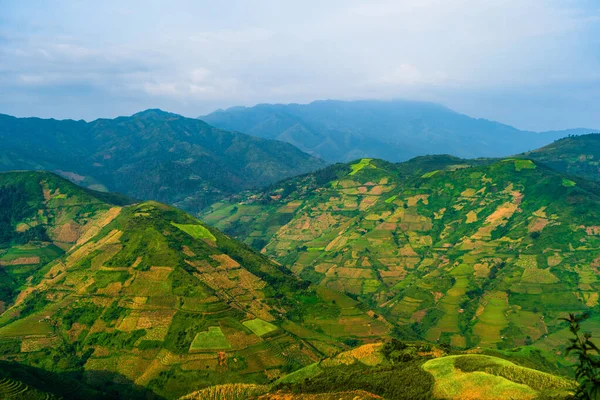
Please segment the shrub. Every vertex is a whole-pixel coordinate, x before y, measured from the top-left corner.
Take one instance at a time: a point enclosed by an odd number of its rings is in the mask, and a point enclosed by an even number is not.
[[[596,399],[600,398],[600,350],[591,340],[591,334],[588,332],[581,333],[581,322],[588,318],[588,314],[575,315],[570,313],[568,317],[561,319],[569,323],[569,329],[574,337],[568,340],[570,344],[566,350],[567,355],[572,353],[577,357],[578,361],[575,367],[575,376],[579,386],[576,393],[576,397],[582,399]]]

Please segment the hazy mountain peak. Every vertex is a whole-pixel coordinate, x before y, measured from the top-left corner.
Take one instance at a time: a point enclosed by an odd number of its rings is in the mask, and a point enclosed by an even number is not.
[[[348,161],[361,157],[370,157],[386,159],[392,161],[404,161],[416,156],[440,153],[449,153],[462,158],[507,156],[540,147],[554,140],[572,133],[587,133],[583,129],[539,133],[522,131],[512,126],[481,118],[472,118],[436,103],[395,99],[391,100],[358,100],[354,101],[320,100],[305,104],[260,104],[253,107],[235,107],[215,112],[200,118],[220,128],[238,131],[261,137],[286,141],[311,154],[319,156],[329,161]]]

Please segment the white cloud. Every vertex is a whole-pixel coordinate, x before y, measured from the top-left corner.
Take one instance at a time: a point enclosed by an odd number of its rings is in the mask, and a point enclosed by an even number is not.
[[[23,2],[9,3],[0,20],[0,89],[24,94],[18,98],[40,95],[31,90],[56,86],[56,96],[60,96],[62,88],[74,85],[86,86],[106,94],[98,100],[90,98],[81,103],[86,111],[103,108],[101,103],[92,108],[83,102],[106,101],[107,96],[115,108],[121,100],[129,107],[158,103],[176,112],[203,113],[215,106],[284,101],[302,102],[320,98],[407,97],[453,102],[464,94],[526,87],[533,91],[566,84],[597,83],[600,64],[600,45],[595,38],[600,37],[598,5],[585,0],[418,0],[370,0],[291,1],[259,0],[251,2],[230,0],[221,2],[137,0],[124,5],[116,0],[98,2],[65,1],[51,4],[39,3],[34,8]],[[0,101],[0,107],[31,110],[30,104],[24,99],[22,105]],[[77,110],[67,109],[60,116],[79,116]],[[521,106],[514,112],[525,112]]]

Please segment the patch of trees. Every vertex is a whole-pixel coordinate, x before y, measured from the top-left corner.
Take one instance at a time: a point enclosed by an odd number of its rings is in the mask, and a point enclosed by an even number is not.
[[[363,390],[383,397],[387,399],[400,400],[408,399],[413,400],[429,399],[433,398],[433,391],[434,380],[433,376],[422,369],[420,361],[403,362],[389,366],[369,367],[360,364],[360,363],[332,368],[327,368],[321,373],[313,378],[292,384],[281,385],[280,388],[289,390],[295,393],[333,393],[341,391]]]
[[[33,227],[24,232],[16,232],[16,225],[25,218],[34,214],[35,210],[29,203],[28,193],[22,185],[8,185],[0,187],[0,245],[12,242],[19,243],[26,243],[32,240],[48,240],[45,231],[42,226]]]

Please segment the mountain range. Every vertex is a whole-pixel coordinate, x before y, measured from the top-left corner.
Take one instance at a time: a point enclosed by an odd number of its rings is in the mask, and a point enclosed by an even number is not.
[[[205,399],[379,399],[414,399],[447,398],[492,394],[499,398],[566,398],[574,391],[575,382],[565,375],[566,363],[551,353],[539,349],[460,351],[440,343],[380,341],[399,334],[397,328],[369,306],[325,285],[315,285],[182,211],[154,201],[139,202],[123,196],[86,190],[50,172],[0,172],[0,195],[2,200],[0,258],[5,280],[12,279],[17,283],[4,292],[0,325],[0,396],[9,399]],[[361,169],[373,169],[363,162]]]
[[[600,186],[599,179],[600,135],[587,134],[562,138],[535,150],[498,158],[463,158],[448,154],[419,156],[400,163],[369,157],[331,165],[284,142],[214,128],[206,123],[157,110],[150,110],[128,117],[90,122],[46,120],[0,116],[0,168],[29,170],[0,173],[0,398],[15,399],[322,399],[431,399],[479,398],[568,399],[575,391],[571,358],[563,356],[571,334],[563,318],[567,312],[589,314],[582,328],[596,338],[600,333],[600,223]],[[192,210],[192,216],[172,205]]]
[[[566,312],[592,311],[598,306],[600,239],[597,221],[600,216],[600,188],[596,183],[556,171],[540,162],[525,158],[464,160],[448,156],[428,156],[397,164],[374,159],[335,165],[314,173],[286,180],[262,191],[245,193],[229,201],[215,204],[201,216],[204,220],[285,265],[297,275],[318,285],[342,292],[368,305],[388,321],[405,337],[471,348],[478,346],[503,349],[533,344],[547,350],[556,350],[569,332],[558,318]],[[548,149],[536,152],[537,157],[578,141],[597,140],[598,136],[589,135],[558,142]],[[600,334],[600,320],[594,315],[587,326],[595,336]]]
[[[199,118],[222,129],[238,131],[264,138],[275,139],[291,143],[302,150],[331,162],[346,162],[365,157],[384,159],[390,161],[405,161],[413,157],[432,154],[450,154],[464,158],[489,157],[502,157],[535,149],[562,137],[600,131],[596,129],[572,129],[561,131],[537,132],[522,131],[511,126],[489,120],[472,118],[437,104],[402,100],[384,101],[365,100],[357,101],[326,100],[313,102],[309,104],[260,104],[253,107],[236,107],[217,111]]]
[[[323,161],[302,152],[289,144],[217,129],[201,121],[157,110],[148,110],[129,117],[96,120],[92,122],[30,118],[17,118],[0,114],[0,171],[41,169],[53,171],[89,188],[123,193],[137,198],[163,201],[191,211],[199,210],[216,199],[235,193],[240,190],[268,185],[283,178],[314,170],[325,165]]]

